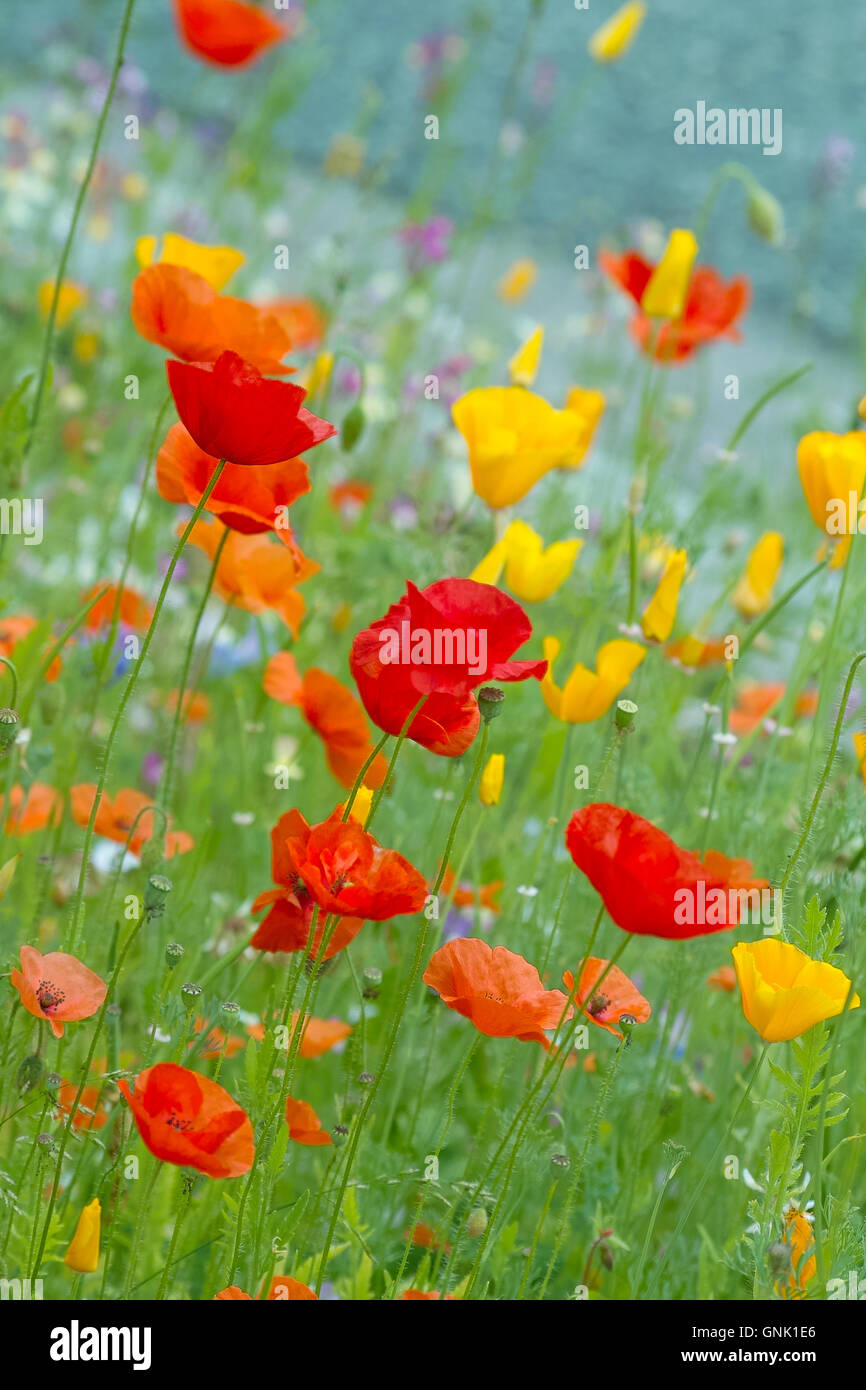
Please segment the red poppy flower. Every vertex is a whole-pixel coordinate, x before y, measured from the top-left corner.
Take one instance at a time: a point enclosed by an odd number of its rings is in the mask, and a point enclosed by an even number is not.
[[[726,283],[714,268],[699,265],[691,274],[682,318],[676,322],[659,322],[651,319],[640,310],[640,303],[655,267],[635,251],[628,251],[619,256],[603,251],[598,255],[601,268],[639,307],[631,323],[631,334],[646,352],[654,342],[654,357],[658,362],[681,363],[689,359],[700,346],[719,338],[738,340],[736,322],[747,310],[750,299],[750,284],[743,276]]]
[[[738,736],[744,737],[758,727],[774,712],[774,708],[782,701],[786,690],[784,683],[752,683],[740,690],[729,718],[729,729]],[[817,708],[818,695],[816,690],[805,690],[795,699],[794,714],[799,717],[813,717]]]
[[[284,814],[271,831],[273,882],[282,886],[260,893],[253,903],[251,911],[255,914],[267,907],[271,908],[251,939],[250,945],[259,950],[270,952],[307,951],[315,902],[298,878],[286,845],[290,837],[303,837],[310,829],[300,812],[293,810]],[[364,924],[364,917],[341,917],[332,931],[322,959],[327,960],[349,945]],[[318,958],[327,917],[320,912],[310,954]]]
[[[105,590],[89,610],[84,623],[85,629],[90,632],[96,632],[112,623],[116,608],[119,623],[126,627],[143,630],[147,628],[152,620],[153,610],[144,598],[132,589],[125,587],[120,591],[120,598],[118,603],[118,586],[98,584],[81,596],[81,603],[85,604],[98,593]]]
[[[330,1133],[323,1129],[322,1124],[313,1107],[305,1102],[288,1097],[286,1104],[285,1115],[291,1140],[307,1146],[327,1146],[333,1143]]]
[[[243,534],[256,534],[271,531],[290,548],[295,544],[292,532],[288,525],[278,523],[287,516],[288,508],[311,488],[306,463],[298,457],[265,466],[226,464],[204,508],[220,519],[226,527]],[[218,459],[202,451],[181,423],[176,423],[169,431],[157,457],[156,480],[160,495],[167,501],[194,506],[199,502],[218,464]]]
[[[613,921],[627,932],[670,939],[685,939],[725,929],[739,923],[743,894],[770,887],[766,880],[752,878],[752,863],[743,859],[732,860],[715,851],[708,851],[702,861],[697,854],[683,849],[655,825],[628,810],[606,803],[594,803],[574,813],[566,830],[566,844],[574,862],[600,894]]]
[[[711,972],[706,981],[708,988],[721,992],[735,993],[737,987],[737,980],[735,968],[729,965],[724,965]]]
[[[396,851],[385,849],[355,821],[341,822],[339,808],[326,821],[310,827],[299,813],[286,843],[289,860],[297,878],[305,887],[311,899],[328,914],[350,915],[372,920],[389,920],[395,916],[419,912],[427,900],[427,885],[421,873]]]
[[[290,340],[278,320],[244,300],[218,293],[203,276],[185,267],[160,262],[143,269],[134,279],[130,313],[135,328],[142,337],[188,363],[214,363],[225,350],[237,353],[256,370],[272,375],[288,375],[296,369],[281,362],[290,348]]]
[[[207,1077],[173,1063],[159,1063],[142,1071],[135,1080],[134,1091],[124,1079],[118,1080],[118,1086],[129,1105],[141,1137],[150,1152],[160,1160],[195,1169],[214,1178],[237,1177],[247,1172],[252,1165],[255,1153],[252,1125],[246,1113],[221,1086]]]
[[[522,1041],[537,1041],[547,1050],[551,1046],[543,1030],[556,1028],[568,1006],[567,1018],[573,1013],[564,994],[557,990],[545,991],[537,970],[521,956],[502,946],[491,947],[487,942],[476,938],[464,938],[448,942],[434,953],[423,976],[423,981],[437,992],[449,1008],[470,1019],[480,1032],[493,1037],[515,1037]]]
[[[100,1088],[95,1086],[87,1086],[82,1091],[72,1123],[75,1129],[101,1129],[107,1122],[108,1116],[105,1110],[99,1107]],[[58,1104],[57,1119],[70,1115],[78,1094],[78,1083],[64,1082],[57,1092]]]
[[[273,1277],[268,1297],[269,1301],[318,1301],[317,1295],[306,1285],[287,1276],[278,1275]]]
[[[315,1058],[329,1051],[347,1038],[352,1033],[352,1025],[341,1021],[335,1018],[323,1019],[307,1016],[302,1035],[298,1054],[304,1058]],[[263,1023],[248,1025],[246,1032],[255,1040],[261,1042],[265,1037],[265,1028]],[[291,1035],[288,1042],[290,1048],[300,1015],[296,1010],[291,1016]]]
[[[63,798],[60,792],[48,785],[40,782],[33,782],[25,793],[23,787],[17,784],[12,787],[9,796],[10,813],[6,822],[5,832],[8,836],[29,834],[43,829],[49,825],[58,826],[63,814]]]
[[[318,563],[304,556],[297,545],[292,532],[286,530],[283,545],[273,544],[267,535],[244,535],[230,530],[222,549],[213,584],[215,592],[226,601],[254,614],[269,610],[275,612],[296,638],[306,609],[305,599],[295,588],[320,570]],[[220,520],[197,521],[189,537],[189,543],[203,550],[210,560],[214,559],[227,529]],[[182,533],[184,526],[178,526],[178,534]]]
[[[290,37],[291,29],[278,24],[261,9],[241,0],[174,0],[175,15],[181,36],[190,50],[199,57],[218,67],[239,67],[252,64],[271,46]]]
[[[637,1023],[647,1022],[651,1014],[651,1006],[625,973],[617,966],[604,959],[588,957],[582,969],[579,988],[575,990],[574,974],[570,971],[563,972],[563,981],[582,1015],[598,1026],[620,1038],[623,1034],[616,1025],[622,1015],[632,1016]]]
[[[313,666],[301,678],[293,654],[284,652],[273,655],[264,672],[263,688],[271,698],[300,709],[306,722],[319,735],[325,746],[327,764],[332,774],[344,787],[351,788],[373,748],[363,711],[355,696],[337,678]],[[368,769],[364,779],[365,786],[375,788],[381,785],[387,770],[387,760],[380,753]]]
[[[467,579],[442,579],[422,591],[409,581],[404,597],[354,640],[349,664],[364,706],[373,722],[383,731],[398,735],[422,695],[428,698],[412,722],[407,736],[437,754],[456,757],[470,745],[481,721],[473,691],[487,681],[512,682],[534,677],[540,680],[546,671],[546,661],[513,661],[508,658],[531,637],[531,624],[519,604],[496,588]]]
[[[137,856],[154,834],[152,810],[141,811],[153,804],[152,798],[133,789],[121,789],[113,799],[103,792],[94,822],[94,832],[124,846],[129,838],[129,851]],[[94,783],[77,784],[70,788],[70,799],[73,818],[78,825],[84,827],[88,825],[97,788]],[[165,852],[167,859],[194,849],[194,840],[188,833],[169,829],[165,836]],[[136,830],[128,839],[134,824]]]
[[[403,1237],[404,1241],[411,1240],[412,1244],[422,1248],[435,1249],[442,1248],[447,1255],[451,1252],[451,1246],[447,1241],[443,1245],[439,1240],[435,1230],[427,1223],[419,1220],[414,1227],[404,1233]]]
[[[187,363],[171,360],[166,363],[169,385],[181,420],[198,446],[212,456],[237,465],[271,465],[293,458],[336,434],[336,427],[303,408],[306,391],[291,383],[269,380],[235,352],[225,351],[213,362]]]
[[[21,970],[13,969],[10,974],[11,985],[18,991],[23,1007],[33,1016],[46,1019],[55,1037],[63,1037],[64,1022],[84,1020],[95,1014],[103,1003],[107,990],[105,982],[75,957],[62,952],[51,952],[43,956],[37,949],[28,944],[20,947]]]
[[[239,1288],[239,1286],[232,1285],[225,1288],[213,1296],[213,1301],[252,1301],[252,1296]]]

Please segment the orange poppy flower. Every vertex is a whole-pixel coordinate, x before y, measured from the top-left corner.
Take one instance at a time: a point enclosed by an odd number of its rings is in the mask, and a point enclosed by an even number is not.
[[[213,1178],[237,1177],[247,1172],[252,1165],[255,1153],[252,1125],[246,1113],[221,1086],[207,1077],[173,1063],[160,1063],[143,1070],[135,1080],[134,1090],[123,1078],[117,1084],[129,1105],[143,1142],[153,1155],[163,1161],[194,1168]]]
[[[521,956],[502,946],[491,947],[487,942],[476,938],[463,938],[448,942],[434,953],[423,975],[423,981],[436,991],[448,1007],[470,1019],[480,1032],[493,1037],[515,1037],[522,1041],[537,1041],[547,1050],[551,1046],[543,1030],[557,1028],[566,1007],[570,1018],[573,1012],[564,994],[557,990],[545,991],[537,970]]]
[[[442,1243],[438,1240],[435,1230],[425,1222],[418,1221],[410,1231],[406,1231],[403,1237],[404,1241],[409,1240],[415,1245],[422,1248],[435,1249],[443,1248],[446,1254],[450,1253],[451,1247],[448,1242]]]
[[[243,1050],[246,1045],[245,1040],[237,1036],[228,1034],[219,1026],[209,1027],[209,1021],[199,1015],[193,1024],[196,1037],[208,1029],[207,1037],[198,1048],[199,1055],[203,1058],[208,1059],[222,1055],[226,1058],[230,1058]],[[196,1047],[196,1042],[194,1037],[189,1044],[190,1048]]]
[[[211,701],[207,695],[202,692],[186,690],[182,700],[182,716],[185,722],[191,724],[200,724],[205,722],[210,718],[212,711]],[[177,710],[180,691],[172,689],[165,701],[165,708],[173,716]]]
[[[739,693],[729,718],[729,728],[734,734],[743,737],[762,724],[784,697],[786,689],[785,683],[754,683],[743,688]],[[796,697],[794,715],[800,717],[813,717],[817,707],[817,691],[806,690]]]
[[[318,346],[323,338],[327,327],[327,321],[322,311],[316,303],[308,298],[300,297],[287,297],[270,301],[261,306],[263,311],[278,319],[290,338],[292,350],[301,350],[312,349]]]
[[[328,769],[344,787],[351,788],[373,748],[368,725],[361,705],[352,692],[335,677],[316,667],[311,668],[301,677],[294,657],[290,652],[274,654],[268,663],[263,678],[264,691],[272,698],[281,703],[298,707],[307,723],[324,742]],[[365,773],[365,786],[376,788],[381,785],[387,770],[387,761],[380,753]]]
[[[152,798],[133,789],[126,788],[119,791],[113,799],[106,793],[102,794],[94,823],[95,834],[125,845],[129,839],[128,852],[139,856],[142,848],[153,836],[153,813],[150,809],[141,814],[144,808],[152,806]],[[70,787],[70,799],[73,818],[78,825],[84,827],[88,825],[97,789],[96,784],[84,783]],[[194,840],[188,833],[169,829],[165,836],[165,854],[167,858],[188,852],[194,848]],[[130,839],[133,824],[136,829]]]
[[[37,621],[34,617],[27,615],[9,615],[0,619],[0,656],[11,657],[17,644],[27,636],[35,628]],[[44,678],[47,683],[53,683],[58,677],[62,669],[62,663],[59,656],[53,659],[46,672]]]
[[[328,1019],[321,1019],[310,1016],[306,1022],[299,1049],[299,1056],[310,1059],[324,1054],[346,1039],[352,1033],[352,1025],[334,1018]],[[247,1031],[250,1037],[259,1042],[263,1041],[265,1036],[265,1024],[259,1023],[248,1026]],[[293,1012],[291,1019],[291,1033],[290,1044],[298,1024],[299,1012]]]
[[[256,914],[268,906],[270,910],[251,939],[250,945],[259,950],[270,952],[307,951],[315,903],[298,878],[287,849],[287,840],[293,836],[303,836],[309,828],[300,812],[293,810],[285,813],[271,830],[272,860],[272,878],[277,887],[259,894],[252,905],[251,912]],[[341,917],[332,932],[322,960],[327,960],[349,945],[364,924],[364,917]],[[320,950],[327,916],[319,912],[311,952],[315,958]]]
[[[453,903],[457,908],[478,906],[496,914],[501,910],[497,900],[505,881],[500,879],[479,886],[478,892],[469,884],[460,883],[454,892]],[[454,883],[454,872],[450,865],[445,870],[440,890],[446,899],[450,896]]]
[[[707,979],[708,988],[719,991],[732,993],[736,991],[737,985],[737,979],[734,967],[729,965],[724,965],[712,972]]]
[[[239,1288],[239,1286],[232,1285],[225,1288],[213,1296],[213,1301],[241,1301],[243,1300],[252,1301],[252,1296]]]
[[[95,1086],[86,1086],[82,1092],[72,1122],[75,1129],[100,1129],[107,1123],[108,1115],[99,1105],[100,1088]],[[78,1093],[78,1084],[70,1082],[64,1082],[57,1092],[58,1106],[56,1118],[61,1118],[70,1114]]]
[[[627,251],[619,257],[603,250],[598,256],[601,269],[639,306],[630,326],[632,335],[645,352],[652,349],[655,360],[661,363],[678,364],[686,361],[702,346],[717,339],[738,340],[737,320],[748,310],[751,294],[748,279],[738,277],[726,283],[714,268],[700,265],[691,272],[682,315],[678,320],[659,323],[642,311],[640,304],[655,267],[635,251]]]
[[[286,1104],[285,1115],[291,1140],[306,1146],[325,1146],[333,1144],[331,1135],[325,1130],[313,1107],[305,1102],[288,1097]]]
[[[401,1299],[405,1301],[437,1301],[443,1297],[439,1291],[424,1291],[411,1288],[406,1290],[401,1294]],[[445,1301],[456,1301],[456,1296],[452,1294],[445,1294]]]
[[[373,489],[371,485],[362,481],[352,479],[333,484],[329,490],[329,502],[333,510],[348,522],[354,522],[358,517],[373,495]]]
[[[23,1007],[33,1016],[48,1020],[52,1033],[59,1038],[64,1035],[64,1022],[87,1019],[99,1010],[106,996],[107,987],[104,981],[75,957],[62,952],[51,952],[43,956],[37,949],[29,945],[22,945],[20,949],[21,970],[13,969],[9,979],[19,994]]]
[[[259,466],[227,463],[205,508],[232,530],[245,534],[255,534],[271,531],[290,548],[294,547],[294,537],[288,525],[277,523],[287,516],[288,508],[301,496],[311,489],[307,464],[300,458],[292,458],[282,462]],[[219,461],[201,449],[179,421],[169,430],[157,457],[156,480],[160,495],[167,501],[194,506],[199,502]]]
[[[791,1207],[786,1214],[786,1239],[791,1248],[791,1271],[786,1283],[777,1282],[776,1287],[782,1299],[800,1299],[804,1297],[807,1287],[817,1272],[817,1261],[814,1251],[814,1235],[811,1223],[803,1212]]]
[[[105,592],[90,609],[85,620],[84,627],[88,632],[95,632],[111,624],[118,605],[118,622],[126,627],[138,629],[146,629],[152,620],[153,612],[149,604],[135,591],[125,586],[121,592],[119,606],[117,600],[118,586],[97,584],[81,597],[82,604],[86,603],[104,588]]]
[[[272,544],[267,536],[246,536],[229,530],[216,571],[214,587],[220,597],[253,614],[269,610],[275,612],[296,638],[306,609],[305,600],[294,588],[320,570],[319,564],[305,557],[293,541],[291,546]],[[201,520],[195,524],[189,538],[190,543],[203,550],[212,562],[226,528],[219,520],[205,522]]]
[[[55,826],[59,824],[63,814],[63,798],[61,793],[47,784],[33,781],[25,793],[24,788],[16,783],[10,790],[9,799],[10,813],[6,822],[5,832],[8,836],[29,834],[43,829],[49,825]]]
[[[273,1277],[268,1297],[268,1301],[318,1301],[318,1296],[306,1285],[287,1276],[277,1275]]]
[[[311,899],[325,912],[379,921],[420,911],[427,899],[427,885],[421,873],[396,851],[385,849],[354,820],[341,821],[339,808],[325,821],[311,827],[298,811],[285,843],[289,864]]]
[[[235,353],[258,371],[270,376],[287,375],[296,369],[281,362],[291,346],[288,336],[277,320],[244,300],[219,294],[204,277],[184,267],[158,262],[140,271],[132,285],[131,319],[141,337],[188,363],[214,363],[225,351]]]
[[[675,661],[687,669],[700,669],[713,665],[725,663],[728,658],[726,639],[705,639],[690,635],[668,644],[665,649],[665,654],[670,660]]]
[[[175,17],[182,39],[193,53],[210,64],[221,67],[240,67],[252,64],[271,46],[290,37],[291,29],[277,23],[260,8],[240,0],[174,0]]]
[[[582,970],[580,984],[573,996],[582,1016],[620,1039],[624,1035],[616,1025],[622,1015],[630,1015],[638,1023],[646,1022],[651,1014],[651,1006],[623,971],[614,964],[608,970],[609,962],[601,958],[588,957]],[[569,993],[574,989],[575,981],[572,971],[565,971],[562,978]],[[598,991],[594,988],[604,973]]]

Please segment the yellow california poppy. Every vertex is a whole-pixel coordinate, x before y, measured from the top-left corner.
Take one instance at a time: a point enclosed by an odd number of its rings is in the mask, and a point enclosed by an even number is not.
[[[866,432],[858,431],[842,434],[825,431],[814,431],[804,436],[799,443],[797,453],[798,470],[802,487],[813,521],[827,535],[838,540],[831,568],[837,568],[845,563],[853,535],[859,524],[859,504],[866,480]]]
[[[518,597],[526,602],[538,602],[552,595],[568,577],[583,543],[580,539],[556,542],[545,548],[541,537],[527,523],[516,519],[510,524],[501,540],[497,542],[472,573],[471,578],[479,582],[494,584],[498,583],[504,569],[506,586]]]
[[[139,265],[144,268],[157,261],[187,269],[200,275],[217,291],[222,290],[236,271],[245,261],[244,253],[227,245],[215,246],[202,245],[173,232],[168,232],[163,235],[161,253],[157,256],[157,237],[145,236],[138,239],[135,249]]]
[[[774,586],[783,561],[784,541],[780,533],[772,531],[764,534],[751,551],[744,571],[732,595],[733,604],[743,617],[752,618],[766,611],[772,602]]]
[[[626,52],[633,42],[643,22],[648,6],[640,0],[630,0],[619,9],[598,29],[593,33],[589,41],[589,51],[594,60],[601,63],[609,63],[617,60]]]
[[[825,962],[816,961],[792,944],[773,937],[766,937],[757,941],[737,944],[732,951],[745,1017],[766,1042],[786,1041],[800,1036],[817,1023],[841,1014],[852,983],[842,970]],[[860,997],[852,992],[849,1008],[860,1006]]]
[[[98,1267],[101,1223],[101,1206],[99,1198],[95,1198],[82,1209],[74,1234],[64,1258],[65,1265],[80,1273],[94,1273]]]
[[[479,797],[483,806],[494,806],[498,804],[503,789],[505,768],[505,756],[501,754],[491,754],[482,773],[479,785]]]
[[[548,637],[543,641],[543,654],[548,663],[547,671],[541,683],[542,694],[548,707],[557,719],[569,723],[587,723],[602,717],[628,683],[634,671],[646,656],[646,649],[637,643],[623,639],[617,639],[604,644],[597,653],[595,672],[578,662],[562,688],[553,681],[552,669],[562,645],[556,638]]]
[[[528,258],[520,258],[512,264],[502,277],[498,283],[497,290],[500,297],[507,302],[516,302],[523,299],[537,279],[538,269],[536,262]]]
[[[509,378],[513,385],[530,387],[535,380],[539,367],[544,338],[544,328],[540,325],[519,349],[509,362]]]
[[[87,290],[77,283],[66,280],[61,283],[55,315],[56,328],[63,328],[76,310],[86,304],[89,298]],[[46,321],[49,315],[54,295],[54,281],[47,280],[40,283],[37,294],[38,307],[41,317]]]
[[[698,252],[698,243],[693,233],[687,229],[675,229],[671,232],[664,254],[654,269],[641,298],[641,308],[646,315],[658,318],[679,319],[683,313],[693,264]]]
[[[648,639],[663,643],[669,637],[675,623],[679,594],[687,563],[687,554],[685,550],[676,550],[669,555],[662,575],[656,590],[643,613],[641,623],[644,634]]]

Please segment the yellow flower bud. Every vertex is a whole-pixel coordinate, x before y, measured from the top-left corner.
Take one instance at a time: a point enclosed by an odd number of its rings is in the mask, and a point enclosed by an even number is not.
[[[640,0],[629,0],[606,21],[591,37],[588,45],[590,54],[596,62],[605,63],[616,61],[629,49],[642,24],[648,6]]]
[[[544,330],[540,325],[509,362],[509,377],[513,385],[529,387],[533,384],[538,371],[544,338]]]
[[[101,1223],[101,1206],[99,1198],[95,1198],[82,1209],[74,1235],[63,1260],[67,1266],[79,1273],[94,1273],[98,1267]]]
[[[505,764],[505,756],[501,754],[492,754],[489,758],[481,776],[479,787],[479,795],[482,805],[487,806],[497,805],[500,799],[504,782]]]
[[[656,266],[644,291],[641,301],[642,311],[650,317],[674,320],[681,318],[685,304],[693,264],[698,252],[698,243],[693,233],[686,229],[674,229],[671,233],[663,256]]]
[[[644,634],[648,639],[660,642],[666,641],[672,631],[676,617],[679,593],[685,572],[687,560],[686,550],[679,550],[672,553],[667,560],[664,571],[654,594],[643,613],[641,624]]]

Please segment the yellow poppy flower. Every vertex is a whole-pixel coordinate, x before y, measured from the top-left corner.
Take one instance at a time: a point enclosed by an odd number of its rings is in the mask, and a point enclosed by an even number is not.
[[[693,233],[687,229],[675,229],[671,232],[664,254],[654,269],[641,298],[641,310],[650,317],[678,320],[683,314],[693,264],[698,252],[698,243]]]
[[[628,50],[642,25],[648,6],[640,0],[629,0],[608,19],[590,38],[588,47],[590,54],[595,61],[605,63],[616,61]]]
[[[365,825],[370,812],[374,793],[372,789],[362,784],[356,795],[350,813],[350,819],[354,820],[362,826]]]
[[[679,594],[687,563],[687,554],[685,550],[678,550],[671,553],[667,560],[664,571],[654,594],[643,613],[641,624],[644,634],[648,639],[660,642],[666,641],[672,631],[676,617]]]
[[[163,235],[161,254],[157,257],[157,237],[147,236],[137,239],[135,250],[139,265],[144,268],[153,264],[154,260],[187,269],[200,275],[217,291],[221,291],[245,260],[243,253],[229,246],[206,246],[187,239],[173,232],[168,232]]]
[[[814,960],[794,945],[771,936],[754,942],[737,944],[732,950],[745,1018],[766,1042],[786,1041],[799,1037],[817,1023],[840,1014],[843,1010],[851,982],[842,970],[827,963]],[[849,1008],[860,1006],[860,996],[852,994]]]
[[[462,396],[452,407],[453,422],[466,441],[474,491],[495,510],[519,502],[547,472],[560,468],[578,468],[583,461],[604,407],[604,398],[600,392],[572,389],[564,410],[557,410],[543,398],[526,389],[512,386],[477,388]]]
[[[98,1267],[101,1223],[101,1206],[99,1198],[95,1198],[82,1209],[74,1235],[64,1258],[64,1264],[79,1273],[94,1273]]]
[[[569,723],[587,723],[602,717],[628,683],[634,671],[646,656],[646,649],[637,643],[619,638],[604,644],[597,653],[596,670],[592,671],[580,662],[575,666],[563,687],[557,686],[553,679],[552,668],[561,650],[561,643],[555,638],[545,638],[543,644],[543,655],[549,664],[541,685],[542,694],[548,707],[557,719]]]
[[[89,298],[87,290],[77,283],[66,280],[61,283],[55,316],[55,323],[58,329],[63,328],[76,310],[86,304]],[[54,282],[49,279],[40,283],[37,294],[38,308],[43,321],[48,319],[54,294]]]
[[[866,783],[866,733],[860,732],[854,732],[852,736],[859,767],[864,783]]]
[[[323,351],[318,354],[311,365],[304,384],[305,389],[311,398],[317,396],[326,388],[334,366],[334,356],[332,352]]]
[[[760,539],[750,553],[745,569],[732,595],[732,604],[743,617],[752,618],[766,611],[770,605],[776,580],[783,561],[784,541],[779,532],[767,532]]]
[[[553,543],[545,549],[542,538],[525,522],[516,519],[472,573],[471,578],[479,583],[498,584],[504,568],[506,586],[518,597],[526,602],[538,602],[552,595],[568,577],[583,543],[578,539]]]
[[[521,258],[513,263],[498,282],[497,291],[500,297],[507,302],[516,302],[525,297],[537,278],[538,272],[537,264],[529,258]]]
[[[479,785],[479,797],[482,804],[489,807],[497,805],[500,799],[504,783],[505,763],[505,754],[491,754],[482,773]]]
[[[799,443],[797,453],[799,477],[813,521],[826,535],[839,539],[831,567],[838,568],[845,563],[853,535],[859,524],[859,504],[866,480],[866,432],[856,431],[841,435],[826,431],[815,431],[804,436]]]
[[[509,362],[509,380],[515,385],[528,387],[533,384],[538,371],[544,338],[544,330],[540,325]]]

